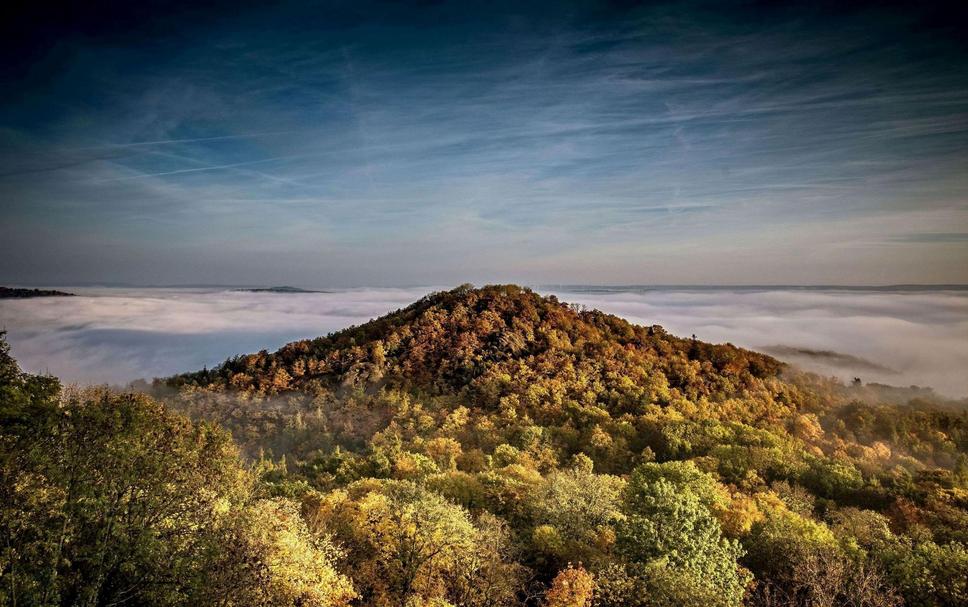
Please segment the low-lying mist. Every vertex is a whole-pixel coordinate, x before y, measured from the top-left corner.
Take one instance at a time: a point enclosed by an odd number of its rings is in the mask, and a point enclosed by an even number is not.
[[[325,293],[271,293],[213,289],[67,289],[78,297],[0,301],[0,322],[7,330],[12,353],[27,371],[49,372],[69,382],[123,384],[139,378],[149,379],[216,365],[231,356],[267,349],[271,351],[291,341],[321,335],[369,320],[410,304],[427,293],[429,289],[364,289]]]
[[[675,335],[686,336],[694,334],[704,341],[725,342],[769,353],[800,368],[849,380],[857,376],[865,382],[878,382],[902,386],[916,385],[932,387],[944,395],[961,398],[968,393],[968,290],[918,290],[784,289],[766,290],[716,289],[608,290],[557,292],[561,299],[609,312],[641,324],[658,323]]]
[[[233,355],[278,347],[292,340],[317,336],[366,321],[405,306],[434,289],[427,288],[358,289],[321,293],[280,294],[207,289],[71,289],[78,297],[0,301],[0,324],[7,329],[12,351],[26,371],[52,373],[69,382],[122,384],[140,378],[152,378],[214,365]],[[556,290],[560,299],[613,313],[640,324],[660,324],[674,334],[716,342],[725,342],[764,351],[806,369],[848,380],[854,377],[889,384],[931,386],[943,394],[960,398],[968,395],[968,291],[910,291],[687,289],[576,290]]]

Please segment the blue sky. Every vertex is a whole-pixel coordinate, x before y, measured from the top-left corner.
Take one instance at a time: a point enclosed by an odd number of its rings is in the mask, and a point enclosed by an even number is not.
[[[507,3],[212,3],[204,9],[158,9],[150,2],[138,8],[105,4],[90,14],[51,18],[25,14],[4,70],[0,114],[0,281],[21,283],[124,282],[139,284],[294,284],[304,286],[404,285],[479,282],[659,284],[968,282],[968,46],[958,35],[965,15],[933,4],[843,9],[817,2],[806,5],[675,3]]]

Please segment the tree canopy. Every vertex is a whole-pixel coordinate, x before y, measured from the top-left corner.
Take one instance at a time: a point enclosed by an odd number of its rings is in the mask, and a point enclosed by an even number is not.
[[[762,353],[672,336],[658,326],[636,326],[602,312],[583,310],[515,286],[463,287],[428,297],[368,324],[265,352],[234,357],[218,367],[157,381],[145,394],[103,389],[62,389],[56,379],[21,373],[0,339],[0,463],[2,470],[0,605],[151,604],[431,606],[777,606],[958,605],[968,603],[968,414],[963,403],[944,401],[920,390],[871,389],[799,372]]]

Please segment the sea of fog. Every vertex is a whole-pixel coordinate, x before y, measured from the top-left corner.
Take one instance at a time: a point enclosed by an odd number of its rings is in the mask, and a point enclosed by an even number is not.
[[[764,351],[806,369],[846,379],[854,377],[896,385],[923,385],[957,398],[968,396],[968,289],[733,288],[635,287],[622,288],[538,287],[540,292],[615,314],[639,324],[660,324],[672,333],[713,342],[725,342]],[[320,335],[363,322],[405,306],[434,289],[426,288],[362,289],[290,294],[249,292],[218,288],[67,288],[78,297],[0,300],[0,326],[6,328],[13,353],[27,371],[51,373],[69,382],[123,384],[138,378],[152,378],[214,365],[235,354],[274,349],[290,341]]]

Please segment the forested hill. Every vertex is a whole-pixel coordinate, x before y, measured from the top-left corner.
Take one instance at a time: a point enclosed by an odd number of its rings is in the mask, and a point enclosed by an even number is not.
[[[265,352],[233,358],[216,369],[177,376],[166,381],[170,386],[198,386],[213,390],[229,389],[266,395],[297,391],[320,394],[342,387],[393,387],[417,389],[430,394],[462,394],[478,405],[494,407],[510,399],[525,413],[540,415],[549,405],[600,406],[612,413],[634,412],[648,403],[667,404],[677,399],[721,401],[761,391],[774,392],[783,388],[773,381],[783,364],[768,356],[728,345],[717,345],[671,336],[658,326],[642,327],[603,312],[582,310],[517,286],[491,286],[479,289],[464,286],[450,291],[432,294],[406,308],[363,325],[316,339],[294,342],[271,354]]]
[[[512,285],[439,292],[365,325],[228,361],[216,368],[160,380],[140,393],[62,389],[56,379],[23,373],[0,343],[0,605],[200,605],[284,607],[922,607],[968,605],[968,413],[963,406],[933,402],[930,392],[849,386],[787,368],[773,358],[729,345],[712,345],[575,307]]]
[[[324,337],[291,343],[274,353],[262,352],[230,359],[215,369],[171,377],[155,386],[170,405],[195,417],[227,426],[250,458],[274,463],[265,479],[272,494],[299,497],[312,525],[329,530],[347,551],[347,570],[365,605],[529,604],[599,606],[689,605],[948,605],[968,600],[968,413],[924,399],[921,391],[891,393],[892,403],[878,400],[885,392],[797,372],[767,355],[670,335],[659,326],[637,327],[615,316],[572,306],[516,286],[463,287],[431,295],[383,318]],[[488,529],[485,542],[495,568],[473,573],[486,594],[470,600],[456,562],[417,574],[423,589],[387,587],[378,572],[389,565],[372,551],[399,530],[374,529],[360,515],[373,500],[436,512],[439,497]],[[401,499],[401,482],[417,493]]]

